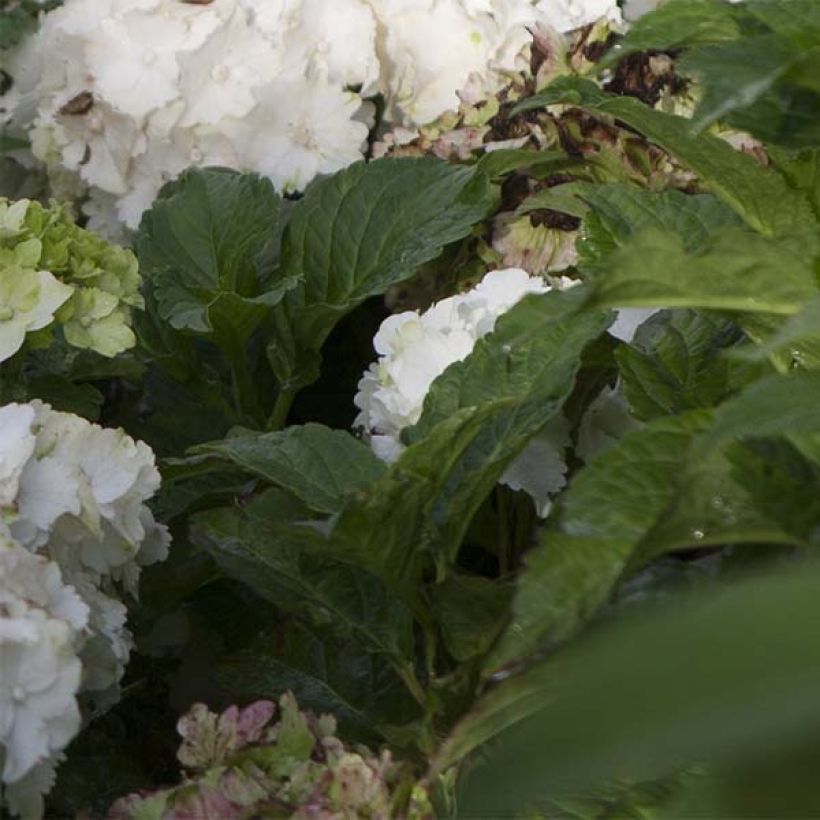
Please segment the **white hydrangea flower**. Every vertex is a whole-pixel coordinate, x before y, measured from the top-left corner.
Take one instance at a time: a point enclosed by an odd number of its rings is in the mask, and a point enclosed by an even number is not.
[[[66,756],[62,753],[56,753],[33,766],[22,778],[12,783],[5,784],[4,789],[0,783],[0,789],[11,813],[20,817],[24,820],[32,820],[43,817],[45,806],[44,796],[52,789],[56,781],[56,767]]]
[[[546,17],[549,24],[554,28],[563,32],[572,30],[594,22],[602,18],[616,24],[622,21],[621,14],[617,0],[538,0],[536,6]]]
[[[47,405],[36,401],[31,403],[38,429],[34,454],[19,474],[19,490],[15,501],[16,515],[9,523],[11,533],[30,548],[38,549],[46,545],[62,567],[94,573],[100,577],[119,573],[125,564],[134,564],[143,541],[147,536],[144,504],[158,489],[160,481],[153,454],[148,446],[129,437],[123,431],[102,428],[71,414],[54,411]]]
[[[502,85],[502,70],[514,68],[517,55],[530,39],[525,26],[550,22],[530,1],[491,3],[468,0],[427,0],[423,2],[396,2],[392,0],[370,0],[381,25],[379,49],[382,60],[381,90],[385,93],[389,112],[396,124],[411,126],[431,121],[447,110],[456,110],[459,103],[457,91],[465,86],[471,74],[495,74],[495,86]]]
[[[471,85],[492,90],[503,83],[505,72],[525,66],[533,26],[573,27],[604,13],[612,17],[614,0],[338,0],[214,0],[204,3],[169,0],[68,0],[46,16],[35,47],[15,50],[12,61],[15,82],[0,106],[0,118],[29,133],[33,154],[46,164],[50,179],[64,195],[77,196],[87,187],[93,200],[89,210],[100,225],[99,207],[104,201],[129,228],[135,228],[163,184],[189,166],[223,165],[268,176],[281,191],[301,191],[315,176],[334,172],[363,156],[372,108],[365,98],[379,91],[386,96],[388,126],[426,123],[458,105],[457,91]]]
[[[33,430],[35,411],[30,405],[10,404],[0,408],[0,509],[12,506],[18,494],[20,477],[24,467],[33,454],[36,440]]]
[[[123,676],[133,645],[133,638],[126,625],[127,609],[121,601],[101,591],[90,576],[80,573],[67,576],[89,610],[88,627],[90,633],[82,645],[80,656],[82,663],[81,692],[103,692],[117,686]]]
[[[442,300],[423,313],[411,311],[387,317],[374,338],[374,347],[379,356],[360,380],[354,402],[360,411],[353,425],[367,431],[372,450],[384,461],[394,462],[405,448],[400,441],[401,430],[417,422],[421,416],[425,398],[434,380],[450,365],[467,357],[478,340],[493,330],[497,318],[530,293],[543,293],[551,289],[541,277],[531,277],[521,268],[490,271],[472,291]],[[568,442],[567,430],[563,418],[546,427],[542,436],[535,439],[508,468],[500,481],[516,489],[524,489],[533,497],[539,514],[545,515],[549,508],[549,497],[564,485],[566,468],[562,453]],[[571,287],[571,280],[559,280],[558,287]]]
[[[6,746],[4,780],[15,784],[6,791],[10,804],[35,817],[42,808],[41,793],[49,787],[49,766],[80,725],[74,697],[77,691],[94,693],[95,703],[113,703],[131,651],[132,637],[126,626],[126,606],[116,597],[118,586],[135,595],[141,567],[166,558],[170,539],[166,528],[155,521],[145,502],[157,491],[160,479],[151,449],[118,430],[105,429],[69,413],[57,412],[41,402],[0,406],[0,670],[0,747]],[[15,712],[17,702],[40,708],[40,724],[27,712]],[[41,676],[41,684],[32,683],[32,668]]]
[[[80,682],[81,666],[74,649],[88,620],[88,609],[71,586],[64,585],[57,565],[43,557],[35,555],[16,542],[0,534],[0,707],[0,746],[3,752],[3,767],[0,779],[7,784],[19,781],[36,766],[64,748],[80,728],[80,714],[76,699]]]

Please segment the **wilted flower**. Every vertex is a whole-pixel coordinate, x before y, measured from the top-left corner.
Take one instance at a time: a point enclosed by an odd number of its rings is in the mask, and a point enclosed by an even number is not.
[[[348,748],[335,734],[337,725],[332,717],[301,712],[292,693],[281,697],[278,711],[271,701],[258,701],[243,709],[233,706],[221,714],[212,713],[202,704],[196,704],[178,723],[178,730],[184,739],[177,756],[186,773],[180,786],[151,793],[132,794],[118,800],[110,809],[109,820],[135,820],[149,815],[171,820],[195,817],[245,818],[275,805],[283,816],[302,819],[334,820],[345,818],[427,820],[433,816],[425,786],[413,782],[387,751],[377,756],[365,747]]]

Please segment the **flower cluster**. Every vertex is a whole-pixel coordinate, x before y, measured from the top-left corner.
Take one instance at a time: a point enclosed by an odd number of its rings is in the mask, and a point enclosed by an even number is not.
[[[15,785],[17,802],[32,800],[50,784],[40,773],[53,767],[55,755],[80,728],[75,696],[78,691],[92,693],[97,701],[111,698],[124,671],[132,642],[126,626],[126,608],[117,596],[119,588],[135,595],[141,567],[166,558],[169,539],[166,529],[155,521],[145,503],[160,486],[151,448],[117,430],[104,429],[72,414],[55,411],[37,400],[28,404],[10,404],[0,408],[0,561],[6,565],[0,572],[0,656],[4,662],[0,693],[0,757],[6,757],[1,780]],[[31,604],[24,609],[18,600]]]
[[[616,0],[346,0],[330,4],[314,0],[274,3],[263,0],[211,0],[207,3],[164,0],[69,0],[46,16],[38,36],[24,44],[9,60],[13,81],[2,116],[16,129],[31,136],[33,151],[65,186],[65,171],[91,195],[87,207],[92,227],[103,230],[113,211],[123,223],[134,228],[163,183],[190,166],[221,165],[266,174],[281,191],[301,190],[315,175],[336,171],[362,156],[373,114],[368,96],[383,94],[387,123],[416,126],[458,106],[457,91],[476,75],[486,87],[498,88],[506,72],[523,63],[531,38],[527,28],[550,25],[559,30],[585,25],[602,15],[619,20]]]
[[[384,320],[374,339],[374,347],[379,356],[360,380],[354,401],[360,412],[353,424],[368,432],[371,448],[383,460],[391,462],[398,458],[404,448],[400,440],[401,430],[417,422],[421,416],[425,398],[434,380],[450,365],[467,357],[478,340],[493,330],[496,320],[526,295],[546,292],[551,288],[542,278],[530,276],[521,268],[490,271],[476,287],[468,292],[441,300],[422,313],[408,311],[393,315]],[[532,495],[541,514],[548,510],[548,496],[563,487],[566,468],[562,458],[563,449],[569,442],[566,427],[560,419],[525,449],[500,480],[516,489],[524,489]],[[572,280],[561,278],[558,282],[559,287],[571,286]]]
[[[107,243],[98,236],[75,225],[64,207],[55,206],[48,208],[25,199],[13,202],[0,198],[0,362],[15,354],[23,344],[27,333],[43,330],[56,322],[61,325],[65,340],[74,347],[90,349],[106,356],[113,356],[133,346],[135,338],[130,326],[132,309],[143,307],[137,261],[130,251]]]
[[[183,739],[177,755],[187,774],[180,786],[151,793],[133,794],[116,801],[109,813],[109,820],[123,820],[151,816],[170,820],[211,817],[239,820],[277,806],[278,816],[320,820],[359,817],[382,818],[395,817],[418,820],[432,817],[431,805],[424,787],[403,779],[401,769],[387,751],[377,756],[364,747],[349,749],[336,735],[336,720],[331,716],[301,712],[292,693],[282,696],[277,720],[275,703],[260,700],[241,710],[234,705],[217,715],[198,703],[179,721],[178,730]]]
[[[81,665],[76,653],[88,621],[88,607],[71,587],[64,585],[58,565],[34,553],[0,532],[0,710],[0,784],[6,783],[6,796],[11,809],[26,816],[43,812],[39,790],[31,787],[38,781],[51,781],[54,760],[80,728],[80,714],[76,698],[81,678]]]

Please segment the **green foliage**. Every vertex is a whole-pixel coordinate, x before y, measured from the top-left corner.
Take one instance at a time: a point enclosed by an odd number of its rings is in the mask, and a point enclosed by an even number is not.
[[[458,728],[447,744],[463,748],[500,729],[505,730],[466,780],[459,808],[464,817],[479,811],[504,817],[541,800],[575,792],[611,778],[641,779],[666,774],[688,761],[754,761],[756,750],[765,749],[767,757],[816,739],[814,716],[818,707],[815,677],[820,671],[820,658],[813,628],[820,614],[817,591],[820,580],[816,565],[809,564],[786,573],[751,579],[730,588],[680,599],[653,610],[640,609],[620,622],[599,630],[569,652],[561,653],[517,679],[506,682]],[[780,813],[805,796],[799,792],[778,808]]]
[[[269,268],[279,238],[282,203],[269,180],[250,175],[241,175],[225,169],[207,169],[203,171],[189,171],[163,189],[159,198],[142,219],[138,247],[143,274],[151,280],[160,318],[175,328],[216,335],[227,347],[244,339],[295,283],[294,277],[271,276]]]
[[[363,444],[344,431],[330,429],[318,424],[309,424],[301,427],[294,426],[280,432],[247,435],[239,434],[223,441],[197,446],[192,452],[215,456],[229,461],[291,492],[315,512],[330,513],[339,511],[344,505],[345,498],[379,478],[385,470],[383,463]]]
[[[285,234],[282,256],[282,268],[298,280],[298,286],[286,296],[275,317],[275,334],[268,347],[268,355],[284,392],[292,392],[316,379],[319,373],[321,345],[339,319],[367,297],[384,292],[388,287],[410,277],[416,267],[438,256],[445,245],[466,236],[474,224],[486,216],[496,203],[496,192],[485,174],[433,159],[389,159],[357,164],[313,185],[296,208]]]
[[[743,333],[730,321],[690,310],[673,310],[654,316],[640,328],[633,343],[619,347],[616,356],[624,383],[624,392],[636,416],[647,419],[660,415],[672,415],[699,407],[712,407],[729,395],[734,385],[732,362],[723,354],[743,340]]]
[[[799,763],[816,759],[818,571],[805,557],[820,541],[820,266],[820,153],[813,142],[817,13],[810,2],[671,0],[635,24],[597,66],[669,51],[675,71],[693,75],[699,106],[690,120],[598,86],[591,64],[606,27],[580,34],[554,82],[541,89],[527,72],[495,96],[429,127],[399,156],[359,163],[314,182],[300,199],[283,200],[265,179],[224,169],[191,169],[166,187],[144,218],[135,242],[145,282],[142,294],[133,256],[76,227],[61,208],[26,205],[25,235],[14,228],[14,204],[0,212],[0,311],[12,305],[25,345],[0,370],[4,401],[37,397],[125,429],[156,447],[165,484],[153,512],[174,529],[174,555],[167,565],[145,571],[143,603],[133,602],[139,646],[152,654],[124,687],[133,694],[105,719],[109,735],[121,716],[163,763],[135,752],[137,777],[122,777],[128,791],[173,781],[167,716],[199,700],[225,704],[295,693],[307,709],[334,714],[346,738],[390,748],[395,764],[362,752],[382,816],[448,816],[459,776],[462,815],[605,817],[701,807],[717,816],[742,814],[757,778],[771,778],[760,804],[805,807]],[[373,360],[372,335],[385,315],[451,295],[502,262],[498,236],[510,218],[521,224],[520,263],[545,274],[527,240],[546,225],[567,247],[567,282],[517,303],[425,389],[421,413],[402,429],[395,461],[386,465],[353,430],[355,380]],[[121,804],[126,816],[174,809],[234,766],[247,811],[293,812],[308,793],[337,810],[341,778],[331,751],[346,748],[330,731],[319,755],[317,725],[286,700],[277,732],[226,760],[182,756],[189,784]],[[552,495],[548,512],[500,480],[544,432],[562,429],[555,455],[567,484]],[[72,288],[50,325],[30,316],[54,285],[18,271],[52,270],[57,286]],[[486,141],[449,162],[434,156],[475,122],[487,129]],[[634,308],[658,309],[626,338],[607,333],[616,313]],[[715,135],[727,127],[748,129],[765,142],[756,159]],[[65,771],[72,812],[89,800],[81,765]],[[194,723],[214,739],[237,715],[219,718],[196,707]],[[96,334],[112,298],[118,331]],[[526,143],[487,151],[484,144],[529,135]],[[158,709],[141,725],[143,706],[156,696]]]

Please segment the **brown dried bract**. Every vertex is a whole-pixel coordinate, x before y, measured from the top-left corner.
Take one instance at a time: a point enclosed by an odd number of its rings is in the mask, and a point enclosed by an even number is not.
[[[59,110],[59,114],[64,115],[82,115],[88,113],[94,104],[94,99],[92,93],[87,91],[82,91],[63,105]]]

